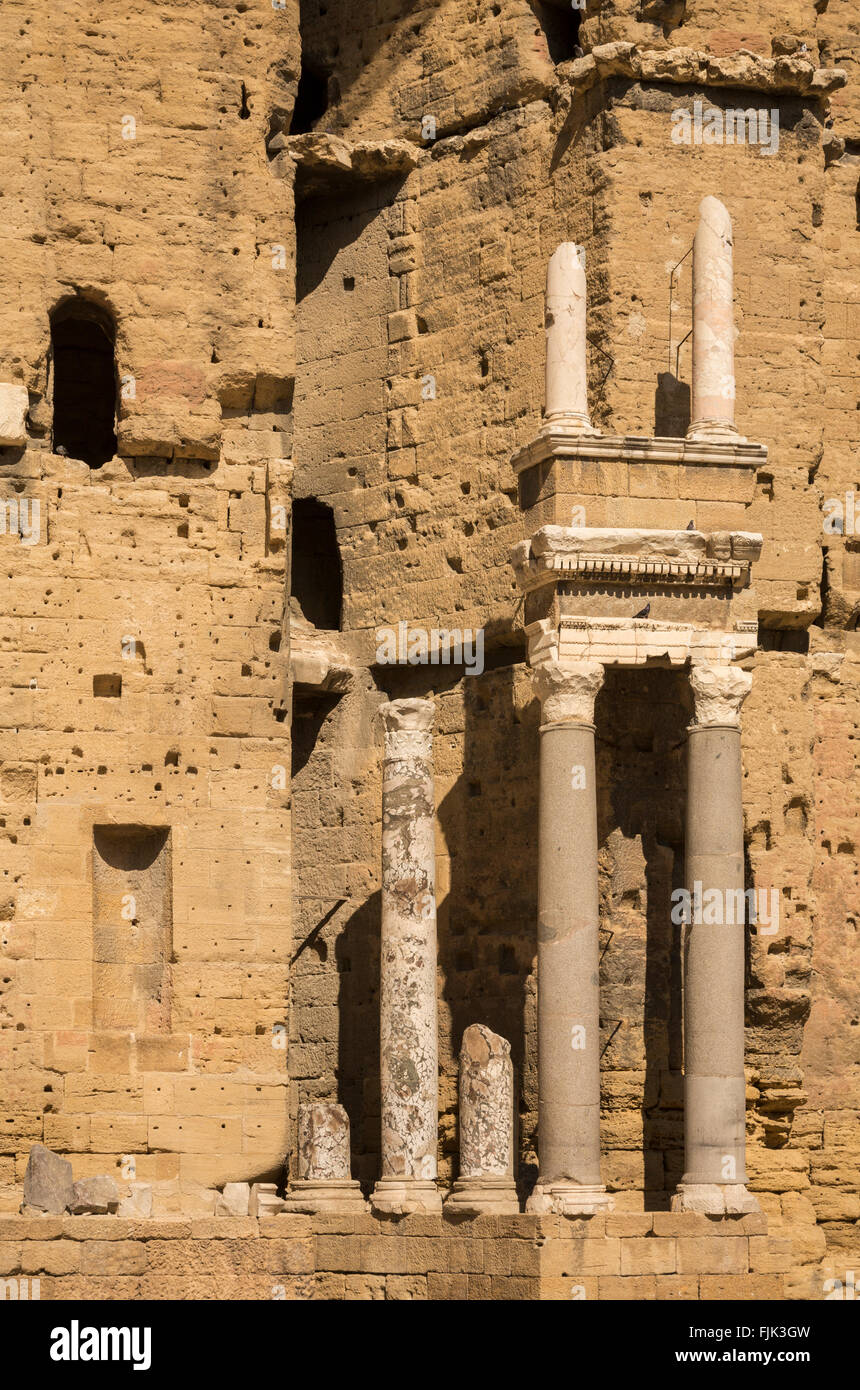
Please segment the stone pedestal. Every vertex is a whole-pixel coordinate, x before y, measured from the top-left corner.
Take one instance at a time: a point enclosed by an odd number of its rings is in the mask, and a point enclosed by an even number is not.
[[[698,225],[694,240],[692,276],[693,288],[692,367],[691,417],[688,438],[700,440],[738,438],[734,420],[735,410],[732,225],[727,209],[717,198],[708,195],[700,204]]]
[[[686,861],[689,920],[685,928],[684,1050],[685,1070],[685,1173],[672,1203],[674,1210],[713,1213],[758,1211],[758,1204],[745,1188],[744,968],[745,930],[743,904],[744,875],[740,707],[751,686],[751,676],[737,667],[712,665],[693,667],[691,674],[697,721],[688,731],[688,780],[686,834]]]
[[[562,243],[550,259],[547,272],[545,313],[546,357],[545,418],[589,434],[597,433],[591,426],[588,412],[586,334],[587,289],[584,265],[585,249],[573,243]]]
[[[397,1214],[441,1211],[441,1195],[437,1187],[438,1085],[434,799],[432,764],[433,703],[427,699],[400,699],[382,706],[385,735],[382,822],[382,914],[380,1027],[381,1059],[382,1174],[370,1199],[375,1210]]]
[[[540,757],[538,940],[539,1177],[526,1211],[581,1215],[603,1209],[611,1203],[600,1180],[600,1080],[597,822],[593,711],[594,700],[603,680],[603,666],[586,662],[563,667],[552,661],[535,669],[535,682],[543,704]]]
[[[288,1209],[314,1214],[328,1212],[367,1212],[367,1204],[362,1196],[359,1183],[351,1178],[350,1133],[349,1119],[343,1106],[333,1102],[317,1101],[299,1106],[298,1123],[297,1176],[290,1184],[286,1199]]]
[[[517,1214],[519,1209],[514,1177],[514,1113],[513,1074],[509,1043],[483,1025],[471,1025],[464,1033],[460,1056],[459,1098],[460,1174],[445,1204],[446,1210],[467,1214]]]

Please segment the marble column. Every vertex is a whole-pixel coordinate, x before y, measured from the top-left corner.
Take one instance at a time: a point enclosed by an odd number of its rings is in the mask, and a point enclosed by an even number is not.
[[[548,262],[545,309],[546,355],[545,417],[547,421],[574,427],[585,433],[597,433],[591,427],[588,410],[587,383],[586,326],[587,293],[585,271],[585,249],[573,243],[561,243]]]
[[[290,1182],[285,1202],[289,1209],[306,1213],[343,1212],[364,1213],[368,1208],[362,1196],[359,1183],[351,1178],[350,1127],[347,1113],[342,1105],[328,1101],[316,1101],[300,1105],[298,1111],[297,1177]]]
[[[437,1187],[438,1071],[436,978],[437,960],[435,886],[435,809],[432,763],[433,701],[413,698],[392,701],[381,708],[385,737],[382,809],[382,907],[380,1037],[381,1048],[382,1172],[371,1198],[373,1208],[385,1212],[440,1212],[442,1197]]]
[[[600,1095],[598,854],[593,709],[603,678],[602,665],[585,662],[563,667],[552,661],[535,669],[535,683],[543,704],[540,746],[538,924],[538,1000],[539,1178],[527,1205],[527,1211],[585,1215],[612,1204],[600,1180]]]
[[[739,439],[734,421],[735,407],[732,225],[728,211],[718,199],[708,195],[699,206],[699,221],[693,244],[692,289],[693,302],[691,423],[687,433],[689,439]]]
[[[445,1204],[446,1210],[472,1215],[487,1214],[507,1215],[520,1212],[514,1177],[514,1101],[513,1070],[509,1042],[479,1023],[465,1029],[460,1054],[459,1096],[460,1174]]]
[[[744,1005],[744,858],[740,708],[751,687],[751,675],[732,665],[694,665],[690,678],[695,700],[695,724],[688,729],[686,838],[687,922],[685,926],[684,993],[685,1172],[672,1204],[674,1209],[713,1213],[758,1211],[757,1201],[746,1191],[745,1146]]]

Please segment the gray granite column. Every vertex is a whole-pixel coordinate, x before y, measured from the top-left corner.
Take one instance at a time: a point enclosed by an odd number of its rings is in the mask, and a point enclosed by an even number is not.
[[[593,708],[603,677],[602,665],[584,662],[564,667],[553,661],[535,669],[535,685],[542,699],[539,820],[538,963],[539,1178],[526,1210],[573,1215],[594,1212],[611,1204],[600,1179],[600,1079],[597,818]]]
[[[368,1208],[362,1196],[359,1183],[351,1178],[350,1125],[345,1108],[336,1102],[316,1101],[299,1105],[298,1113],[297,1177],[290,1182],[285,1204],[290,1209],[309,1213],[330,1212],[364,1212]]]
[[[672,1203],[674,1209],[713,1213],[758,1211],[758,1204],[745,1188],[744,963],[745,928],[743,904],[744,866],[740,708],[751,686],[751,675],[733,665],[693,666],[690,679],[695,699],[695,723],[688,731],[688,779],[685,853],[689,919],[685,926],[684,1000],[685,1126],[685,1173]]]
[[[514,1085],[509,1042],[483,1025],[471,1025],[464,1031],[460,1056],[459,1099],[460,1173],[445,1204],[446,1210],[469,1214],[517,1214],[519,1208],[514,1177]]]
[[[734,421],[735,407],[732,224],[728,211],[718,199],[708,195],[700,204],[698,225],[693,244],[692,288],[693,300],[691,418],[688,437],[698,439],[738,438]]]
[[[438,1075],[436,975],[437,961],[435,883],[435,809],[432,763],[433,701],[423,699],[399,699],[382,706],[385,735],[382,820],[382,912],[380,1034],[381,1049],[382,1173],[370,1200],[376,1210],[396,1213],[441,1211],[441,1195],[437,1187]]]

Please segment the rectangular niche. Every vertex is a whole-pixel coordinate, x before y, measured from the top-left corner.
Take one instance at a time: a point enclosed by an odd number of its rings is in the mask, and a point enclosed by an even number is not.
[[[100,1031],[128,1031],[146,1035],[170,1033],[171,1024],[173,935],[172,928],[172,880],[170,828],[133,825],[93,826],[93,1028]]]

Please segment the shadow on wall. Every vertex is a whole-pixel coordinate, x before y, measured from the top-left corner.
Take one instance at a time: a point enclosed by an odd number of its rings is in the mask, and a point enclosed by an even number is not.
[[[689,384],[682,381],[669,372],[658,373],[658,384],[655,392],[654,437],[664,437],[679,438],[685,436],[691,420],[691,389]]]
[[[339,929],[335,949],[337,967],[339,1026],[337,1099],[345,1107],[350,1118],[354,1176],[361,1182],[367,1194],[381,1173],[380,1144],[381,1105],[379,999],[380,993],[381,892],[376,891],[350,915]]]
[[[314,127],[327,112],[333,115],[337,102],[365,72],[383,46],[388,46],[388,59],[396,49],[399,28],[403,36],[402,53],[422,47],[421,31],[408,22],[415,11],[422,8],[432,16],[436,14],[437,6],[430,7],[426,0],[398,0],[396,17],[383,16],[378,0],[300,0],[300,26],[302,61],[297,119],[293,119],[292,133],[301,133]],[[357,46],[347,45],[356,55],[351,69],[343,55],[344,35],[361,36]],[[394,81],[396,74],[388,70],[386,81]]]
[[[664,668],[609,668],[596,703],[599,855],[601,910],[601,1026],[602,1116],[604,1163],[612,1185],[645,1189],[646,1209],[665,1209],[683,1170],[681,926],[671,922],[671,892],[685,882],[683,854],[686,775],[686,728],[691,718],[691,695],[685,673]],[[623,1111],[641,1112],[642,1136],[627,1137],[622,1119]]]
[[[510,1042],[515,1075],[515,1110],[521,1135],[518,1180],[533,1180],[536,1109],[533,1021],[529,980],[533,973],[536,947],[537,877],[538,706],[521,687],[529,679],[522,666],[507,666],[465,679],[453,696],[463,701],[463,771],[439,802],[438,816],[450,860],[450,884],[446,897],[439,893],[439,960],[442,979],[440,1005],[440,1101],[442,1129],[440,1155],[442,1172],[455,1178],[459,1173],[457,1117],[458,1058],[464,1030],[475,1022],[484,1024]],[[441,701],[436,737],[449,726]]]

